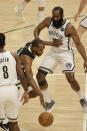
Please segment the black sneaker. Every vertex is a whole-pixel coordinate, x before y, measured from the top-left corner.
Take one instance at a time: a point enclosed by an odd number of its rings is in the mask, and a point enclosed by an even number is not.
[[[82,107],[84,112],[87,113],[87,102],[85,98],[81,98],[83,99],[80,99],[80,103]]]
[[[2,129],[4,131],[12,131],[9,126],[9,123],[5,124],[4,125],[1,121],[0,125],[0,129]]]
[[[46,103],[46,106],[45,111],[47,112],[51,112],[55,104],[56,104],[54,100],[50,100],[52,101],[50,103]]]

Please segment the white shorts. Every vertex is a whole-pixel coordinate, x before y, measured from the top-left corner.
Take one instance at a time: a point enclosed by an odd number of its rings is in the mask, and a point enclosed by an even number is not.
[[[74,72],[74,66],[75,68],[74,61],[74,54],[72,50],[61,53],[57,53],[52,51],[53,50],[50,50],[47,55],[46,55],[39,68],[40,69],[48,73],[53,73],[54,70],[58,64],[59,63],[61,63],[63,73],[64,72]]]
[[[87,29],[87,15],[84,17],[83,18],[80,23],[81,26]]]
[[[18,90],[16,86],[5,86],[7,87],[2,86],[1,88],[0,86],[0,120],[4,120],[6,115],[7,117],[9,120],[10,121],[14,121],[12,122],[17,121],[18,111]]]

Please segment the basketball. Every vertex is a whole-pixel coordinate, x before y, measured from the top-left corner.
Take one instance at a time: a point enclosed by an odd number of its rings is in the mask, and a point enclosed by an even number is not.
[[[38,119],[38,120],[40,124],[41,125],[46,127],[50,126],[53,122],[54,118],[52,114],[48,112],[45,112],[41,113]]]

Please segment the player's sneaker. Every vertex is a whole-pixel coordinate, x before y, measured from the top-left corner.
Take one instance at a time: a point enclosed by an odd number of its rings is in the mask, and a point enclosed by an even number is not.
[[[46,103],[46,106],[45,111],[47,112],[51,112],[55,104],[56,104],[54,100],[50,100],[52,101],[50,103]]]
[[[1,121],[0,125],[0,129],[4,131],[12,131],[9,126],[9,123],[5,124],[4,125]]]
[[[23,10],[21,9],[17,6],[14,8],[14,12],[15,12],[17,16],[19,16],[20,19],[24,21],[25,21],[25,18],[23,14]]]
[[[83,99],[80,99],[80,103],[82,107],[84,112],[87,113],[87,102],[85,98],[81,98]]]

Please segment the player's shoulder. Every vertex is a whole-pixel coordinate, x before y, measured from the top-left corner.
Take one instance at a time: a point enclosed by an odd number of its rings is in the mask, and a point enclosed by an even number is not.
[[[52,18],[50,17],[46,17],[45,20],[50,21],[51,21]]]
[[[51,17],[47,17],[44,19],[48,22],[51,22],[52,17],[51,19]]]
[[[46,17],[43,22],[43,24],[44,22],[47,27],[50,25],[51,21],[52,18],[50,17]]]
[[[76,30],[73,24],[69,23],[67,26],[66,30],[66,34],[70,35],[71,37],[71,34],[75,32]]]
[[[73,26],[75,25],[73,25],[69,22],[67,26],[67,29],[70,30],[76,27]]]

